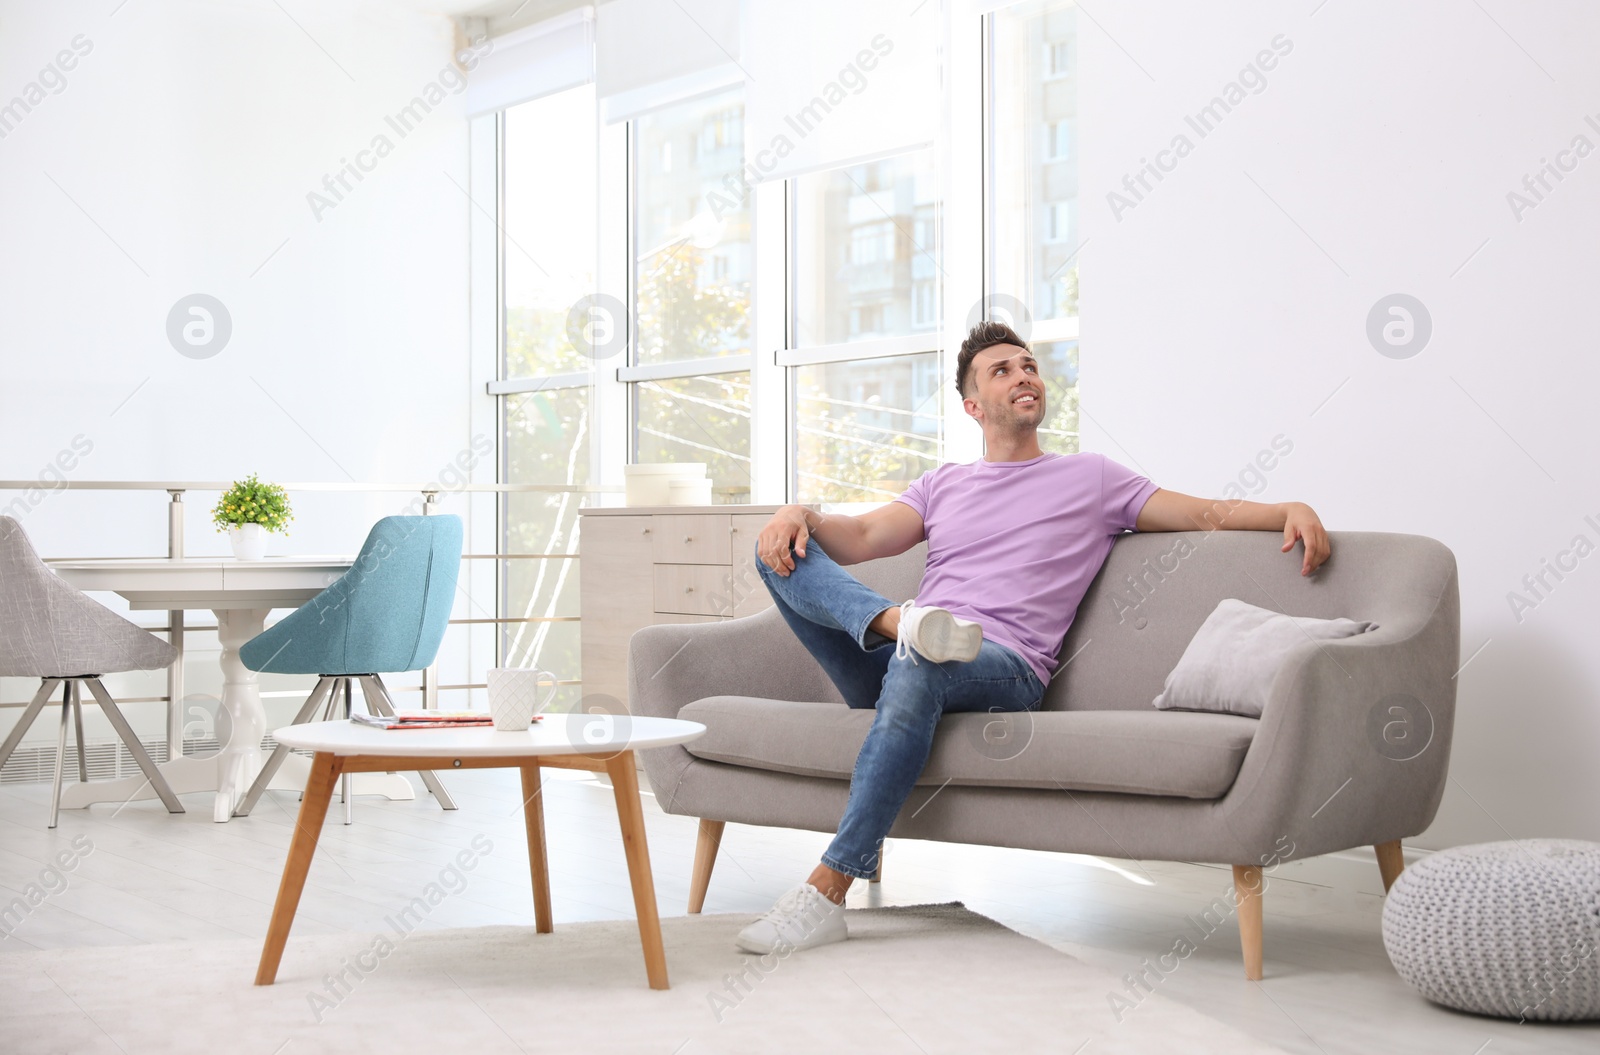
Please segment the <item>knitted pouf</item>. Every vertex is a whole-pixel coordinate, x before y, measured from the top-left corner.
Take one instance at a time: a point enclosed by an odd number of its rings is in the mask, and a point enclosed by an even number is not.
[[[1398,974],[1428,999],[1454,1009],[1501,1017],[1536,1020],[1600,1019],[1600,843],[1565,840],[1525,840],[1464,846],[1431,854],[1402,873],[1389,893],[1381,921],[1385,947]]]

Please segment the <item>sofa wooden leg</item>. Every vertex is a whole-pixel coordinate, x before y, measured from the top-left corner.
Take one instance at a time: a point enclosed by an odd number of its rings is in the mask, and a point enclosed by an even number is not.
[[[1397,840],[1387,842],[1374,845],[1374,847],[1386,894],[1403,871],[1404,865],[1401,842]]]
[[[1246,978],[1259,981],[1262,977],[1262,906],[1263,882],[1260,866],[1234,865],[1233,870],[1237,914]]]
[[[725,825],[724,821],[701,818],[699,822],[697,843],[692,871],[688,910],[691,915],[701,912]]]

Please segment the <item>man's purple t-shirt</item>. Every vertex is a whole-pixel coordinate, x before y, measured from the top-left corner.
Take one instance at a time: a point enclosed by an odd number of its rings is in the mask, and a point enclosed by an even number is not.
[[[981,625],[985,639],[1007,646],[1022,656],[1044,684],[1048,684],[1061,646],[1083,596],[1111,550],[1115,536],[1132,528],[1144,503],[1158,488],[1155,483],[1098,453],[1046,454],[1028,461],[945,464],[922,475],[897,499],[918,512],[924,522],[928,548],[927,568],[916,599],[919,605],[935,605]]]

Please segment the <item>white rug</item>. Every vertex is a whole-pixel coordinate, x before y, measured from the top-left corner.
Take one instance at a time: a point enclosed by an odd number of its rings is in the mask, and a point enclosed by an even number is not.
[[[672,989],[648,990],[636,926],[629,920],[560,925],[548,936],[522,926],[290,939],[275,987],[252,986],[260,943],[237,941],[111,947],[0,955],[0,1048],[9,1053],[258,1053],[262,1055],[540,1052],[693,1055],[784,1052],[961,1053],[984,1052],[1248,1054],[1281,1052],[1155,992],[1131,1007],[1124,981],[956,905],[851,910],[849,941],[766,962],[733,949],[732,938],[748,916],[671,917],[662,921]],[[343,971],[348,982],[330,986],[328,977]],[[1109,994],[1123,999],[1120,1022]]]

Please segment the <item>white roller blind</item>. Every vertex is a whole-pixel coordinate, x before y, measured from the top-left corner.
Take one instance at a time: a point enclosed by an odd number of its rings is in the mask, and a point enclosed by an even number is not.
[[[478,66],[467,74],[467,103],[470,116],[488,113],[593,81],[594,77],[594,26],[592,9],[579,10],[490,40],[486,54],[480,46]]]
[[[758,180],[770,180],[897,153],[933,142],[940,118],[939,45],[941,37],[941,4],[936,0],[921,4],[859,0],[814,0],[803,7],[761,0],[745,0],[741,64],[747,69],[745,147],[748,173]]]
[[[598,7],[596,33],[596,88],[606,122],[616,121],[739,81],[746,75],[740,65],[739,0],[611,0]],[[801,10],[791,9],[791,17],[805,17]]]

